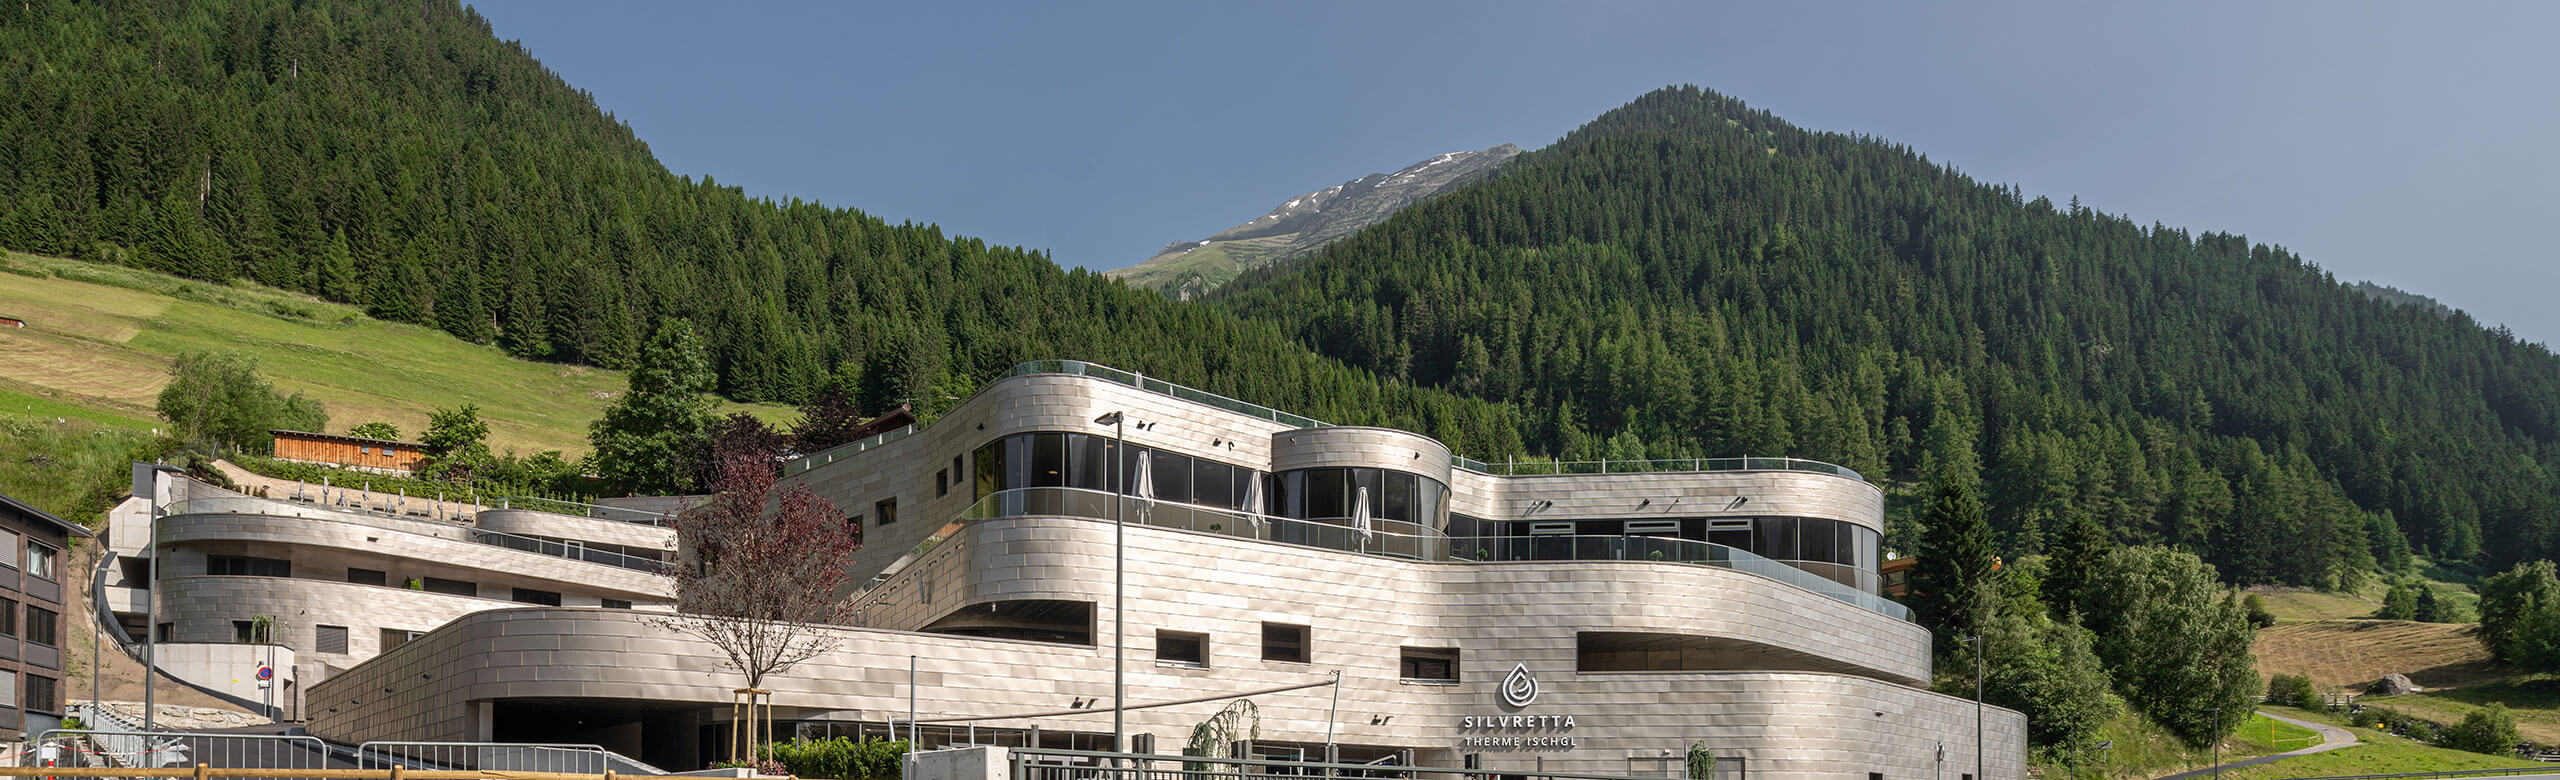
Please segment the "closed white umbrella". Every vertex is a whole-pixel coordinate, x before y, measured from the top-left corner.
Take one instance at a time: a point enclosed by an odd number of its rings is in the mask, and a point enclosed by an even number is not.
[[[1253,528],[1259,531],[1263,523],[1264,505],[1262,478],[1260,474],[1252,474],[1248,476],[1243,499],[1239,508],[1243,512],[1247,513],[1246,518]]]
[[[1152,459],[1149,454],[1142,451],[1136,457],[1137,462],[1128,488],[1128,496],[1132,506],[1137,510],[1140,521],[1143,525],[1153,498],[1151,467]]]
[[[1357,531],[1364,550],[1373,535],[1369,493],[1365,487],[1356,489],[1353,513],[1354,526]]]

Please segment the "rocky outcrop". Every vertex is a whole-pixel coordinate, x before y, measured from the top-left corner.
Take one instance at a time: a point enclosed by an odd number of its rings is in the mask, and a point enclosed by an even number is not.
[[[1134,285],[1154,288],[1178,298],[1194,298],[1252,268],[1286,262],[1316,251],[1326,243],[1384,219],[1408,205],[1472,181],[1522,153],[1515,145],[1503,144],[1482,150],[1445,153],[1389,174],[1372,174],[1291,198],[1264,215],[1201,240],[1171,243],[1154,256],[1133,266],[1104,272]]]

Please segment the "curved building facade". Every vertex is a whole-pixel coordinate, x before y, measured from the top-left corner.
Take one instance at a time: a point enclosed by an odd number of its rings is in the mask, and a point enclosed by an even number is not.
[[[1126,723],[1136,748],[1171,753],[1231,696],[1247,695],[1263,713],[1256,755],[1621,775],[1676,775],[1689,745],[1713,748],[1726,768],[1757,777],[1910,778],[2024,777],[2024,719],[2017,713],[1928,692],[1930,635],[1878,591],[1882,493],[1845,468],[1780,458],[1593,464],[1481,464],[1417,433],[1321,423],[1086,363],[1040,363],[991,384],[930,427],[894,432],[790,464],[785,477],[829,499],[866,538],[849,565],[870,584],[854,593],[858,624],[834,630],[835,649],[767,682],[789,735],[886,735],[914,700],[925,741],[1104,749],[1111,740],[1114,653],[1126,663]],[[736,673],[721,669],[718,651],[641,616],[602,610],[522,609],[474,614],[311,688],[310,731],[332,739],[596,741],[675,769],[697,766],[723,744]]]
[[[102,573],[106,607],[137,647],[148,642],[164,672],[284,718],[301,718],[297,700],[303,687],[474,612],[531,604],[667,611],[674,592],[662,566],[674,547],[673,529],[664,525],[445,503],[393,504],[394,497],[348,490],[256,497],[201,483],[173,470],[137,468],[135,496],[112,514],[108,546],[122,565]],[[274,679],[261,686],[252,670],[272,666]]]

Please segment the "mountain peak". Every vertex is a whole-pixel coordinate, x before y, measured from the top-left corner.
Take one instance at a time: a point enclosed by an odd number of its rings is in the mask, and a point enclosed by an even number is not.
[[[1104,272],[1109,276],[1185,299],[1201,295],[1248,269],[1289,261],[1310,253],[1335,239],[1386,218],[1401,208],[1472,180],[1522,153],[1518,146],[1506,143],[1480,150],[1462,150],[1439,154],[1391,173],[1371,173],[1336,185],[1291,197],[1262,215],[1201,240],[1172,242],[1149,259],[1128,267]]]

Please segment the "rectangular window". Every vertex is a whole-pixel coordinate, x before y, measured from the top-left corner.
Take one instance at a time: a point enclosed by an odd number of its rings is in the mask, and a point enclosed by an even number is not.
[[[1067,487],[1068,435],[1063,433],[1035,433],[1030,436],[1030,470],[1028,487]]]
[[[1192,502],[1201,505],[1223,508],[1234,508],[1239,497],[1234,494],[1234,467],[1207,459],[1194,459],[1191,478]]]
[[[57,552],[51,548],[44,545],[30,542],[25,546],[25,574],[38,579],[52,581],[56,579],[55,570]]]
[[[1082,434],[1068,435],[1069,459],[1068,486],[1089,490],[1106,491],[1112,488],[1109,470],[1111,440],[1105,437]]]
[[[287,560],[249,556],[207,555],[207,574],[216,575],[284,577],[291,577],[291,563]]]
[[[359,584],[381,586],[387,585],[387,572],[383,571],[351,567],[347,571],[347,582],[354,584]]]
[[[386,652],[421,637],[426,632],[388,628],[384,628],[379,630],[379,645],[378,652]]]
[[[1402,679],[1410,682],[1451,683],[1459,681],[1459,650],[1455,648],[1416,648],[1401,648],[1399,663],[1399,674]]]
[[[936,475],[936,497],[947,496],[950,482],[950,472],[947,470],[938,471]]]
[[[17,549],[20,542],[20,536],[14,532],[0,531],[0,552],[10,549]],[[5,554],[0,554],[0,568],[16,568],[19,563],[14,560],[7,560]],[[14,697],[10,697],[6,701],[11,702],[15,701]]]
[[[633,605],[631,601],[615,599],[602,599],[602,607],[608,609],[616,609],[627,610],[632,609]]]
[[[516,602],[546,606],[561,606],[561,593],[555,592],[524,588],[513,588],[512,600]]]
[[[1148,452],[1151,487],[1150,497],[1158,500],[1180,503],[1190,503],[1193,499],[1191,464],[1192,459],[1188,456],[1176,453],[1161,451]]]
[[[1157,635],[1157,661],[1159,665],[1181,666],[1199,668],[1207,668],[1207,639],[1205,634],[1158,630]]]
[[[156,625],[157,642],[168,643],[173,641],[174,631],[174,622],[163,622]]]
[[[344,626],[317,625],[315,635],[314,652],[344,654],[348,652],[348,628]]]
[[[1797,518],[1787,517],[1763,517],[1756,522],[1753,552],[1767,558],[1784,561],[1799,560],[1797,544]]]
[[[462,596],[478,596],[477,583],[433,577],[424,577],[422,583],[424,591],[442,594]]]
[[[974,452],[975,462],[974,499],[983,498],[1005,487],[998,483],[997,477],[1002,473],[1003,467],[1001,461],[1004,445],[1001,439],[981,447]]]
[[[897,520],[898,501],[894,498],[875,502],[875,514],[882,519],[878,523],[883,526],[894,524]]]
[[[862,544],[864,527],[864,515],[856,514],[846,517],[845,524],[854,544],[858,547]]]
[[[964,467],[964,460],[962,455],[953,455],[949,468],[954,477],[954,483],[967,482],[967,472]]]
[[[19,635],[16,603],[0,599],[0,636],[15,637]]]
[[[26,710],[42,712],[59,712],[60,708],[57,693],[57,681],[51,678],[27,674],[23,688],[23,706]]]
[[[29,642],[49,646],[58,646],[59,614],[53,611],[29,604],[25,607],[23,624],[24,638]]]
[[[1274,623],[1262,623],[1262,656],[1264,660],[1303,663],[1310,662],[1309,631],[1308,626]]]
[[[0,708],[14,709],[19,706],[19,702],[17,690],[18,674],[13,671],[0,671]]]
[[[271,634],[272,626],[262,632],[254,620],[237,620],[232,622],[234,633],[233,642],[247,644],[272,644],[274,639]]]

